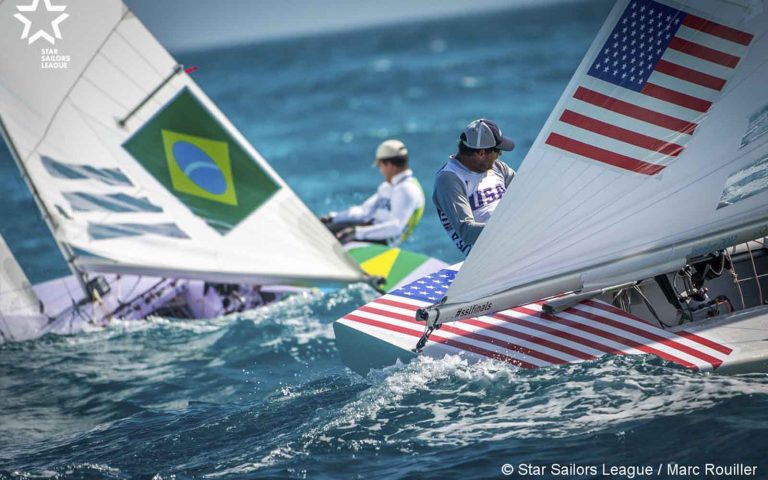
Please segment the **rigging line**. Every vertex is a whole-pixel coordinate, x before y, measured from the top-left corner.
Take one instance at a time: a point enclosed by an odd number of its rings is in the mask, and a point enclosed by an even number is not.
[[[127,298],[132,296],[143,278],[142,276],[137,276],[135,282],[133,286],[128,293],[123,296]],[[119,297],[122,295],[115,294],[115,298],[119,304],[128,303],[128,300],[123,300]],[[122,284],[118,283],[119,286],[122,287]],[[120,282],[120,278],[116,281]]]
[[[26,109],[37,116],[43,118],[44,116],[43,114],[30,107],[25,101],[25,100],[12,90],[7,87],[2,83],[0,81],[0,88],[18,100],[22,107]]]
[[[100,119],[93,114],[83,109],[74,103],[72,101],[71,107],[83,115],[88,117],[115,135],[119,137],[120,135],[116,132],[112,123],[105,123]],[[85,123],[87,128],[89,128],[94,134],[98,134],[86,121]]]
[[[162,80],[164,74],[159,70],[155,67],[154,63],[148,61],[145,57],[120,31],[116,31],[115,34],[122,39],[127,46],[136,53],[138,57],[145,61],[148,66],[157,73]],[[128,10],[132,15],[138,19],[134,13]],[[156,39],[150,34],[151,38],[156,41]],[[175,61],[171,55],[171,58]]]
[[[635,291],[639,294],[649,311],[660,325],[665,328],[670,328],[670,325],[668,325],[662,321],[654,308],[651,303],[642,290],[638,285],[634,285],[633,287]]]
[[[98,55],[100,51],[115,32],[121,23],[125,18],[129,11],[127,10],[113,27],[94,53],[90,58],[59,103],[53,113],[41,137],[29,154],[22,162],[27,163],[29,159],[35,153],[46,138],[54,122],[57,118],[60,111],[63,106],[68,99],[80,80]]]
[[[150,91],[146,90],[144,86],[137,82],[128,72],[123,69],[116,63],[105,53],[100,51],[99,53],[104,60],[105,60],[117,70],[128,80],[141,90],[144,95],[148,95]],[[161,75],[160,81],[162,81],[162,77]]]
[[[94,81],[84,76],[82,79],[83,81],[88,83],[95,89],[101,92],[107,98],[112,101],[120,107],[125,109],[129,109],[130,107],[123,104],[116,98],[111,95]]]
[[[749,243],[747,243],[747,247],[749,255],[753,269],[754,277],[756,284],[758,292],[758,296],[760,300],[760,303],[764,303],[765,301],[760,283],[760,279],[755,262],[753,253],[751,247]]]
[[[0,337],[2,337],[3,342],[7,342],[13,339],[13,335],[11,334],[11,330],[12,329],[8,328],[8,323],[4,315],[0,314],[0,321],[1,319],[3,323],[5,327],[6,328],[0,328]],[[10,339],[5,335],[4,330],[5,330],[7,329],[9,334],[11,338]]]
[[[164,282],[168,282],[166,278],[161,278],[159,281],[131,299],[121,303],[121,304],[112,311],[112,316],[118,316],[121,311],[127,307],[131,305],[136,301],[144,297],[154,291],[158,289]]]

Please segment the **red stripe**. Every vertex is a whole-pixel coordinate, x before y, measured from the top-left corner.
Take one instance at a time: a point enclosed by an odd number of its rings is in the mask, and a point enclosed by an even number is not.
[[[668,129],[687,134],[692,134],[696,128],[696,124],[670,116],[626,102],[611,97],[583,87],[579,87],[574,94],[575,98],[608,110]]]
[[[580,303],[614,314],[622,316],[631,320],[636,321],[642,322],[642,320],[627,312],[613,305],[602,302],[591,300],[586,300]]]
[[[698,368],[695,364],[654,348],[612,333],[586,325],[582,323],[565,319],[560,317],[555,317],[523,307],[517,307],[512,310],[522,313],[554,321],[561,324],[570,326],[616,342],[646,353],[655,355],[667,360],[677,363],[691,369],[698,370]]]
[[[667,61],[662,59],[657,62],[655,70],[662,73],[696,84],[712,89],[720,91],[725,84],[725,80],[696,70]]]
[[[715,368],[719,367],[722,361],[705,353],[680,343],[676,341],[638,327],[580,310],[576,308],[571,308],[566,311],[567,313],[602,323],[628,332],[677,350],[709,363]]]
[[[571,334],[556,328],[548,327],[526,320],[500,313],[498,313],[493,316],[495,318],[526,327],[531,329],[535,329],[573,342],[578,343],[602,352],[612,354],[623,354],[623,352],[613,348],[593,341],[576,335]]]
[[[406,315],[384,310],[378,309],[374,307],[369,304],[359,308],[358,311],[380,315],[387,317],[411,323],[424,326],[416,321],[413,316]]]
[[[698,343],[720,352],[724,354],[729,355],[733,352],[733,349],[721,344],[715,342],[708,339],[687,331],[683,330],[675,333],[687,339]]]
[[[519,307],[512,310],[529,315],[570,326],[606,338],[611,339],[645,352],[650,353],[686,366],[696,370],[696,366],[686,361],[637,343],[635,347],[625,341],[615,340],[621,338],[584,325],[523,307]],[[529,321],[497,312],[493,317],[569,340],[609,354],[626,354],[621,351],[594,341],[553,328],[549,328]],[[685,352],[713,364],[714,369],[721,364],[720,360],[700,352],[692,353],[696,351],[664,337],[659,337],[655,334],[643,330],[638,335],[644,336],[648,335],[658,337],[658,342]],[[675,332],[675,334],[713,349],[727,355],[732,353],[733,349],[687,331]],[[630,314],[609,304],[587,300],[584,304],[636,321],[641,321]],[[375,302],[412,311],[416,311],[419,307],[414,305],[380,297]],[[624,328],[625,324],[589,314],[585,312],[579,312],[599,319],[619,323],[618,327],[630,331],[635,327]],[[402,319],[421,325],[412,318],[387,311],[387,315],[398,315]],[[574,353],[561,350],[574,356],[581,357]],[[703,355],[709,358],[703,358],[696,353]],[[583,352],[579,352],[583,355],[590,355]]]
[[[534,342],[550,348],[558,350],[578,358],[589,360],[597,358],[590,354],[559,344],[544,339],[505,328],[503,326],[495,325],[476,319],[460,320],[458,323],[467,323],[485,328],[517,338]],[[585,345],[599,351],[607,353],[620,354],[622,352],[586,339],[566,333],[560,330],[544,327],[535,323],[519,319],[499,313],[493,316],[495,318],[563,338]],[[385,298],[378,298],[375,302],[412,311],[416,311],[419,307],[414,305],[400,302]],[[413,320],[411,317],[405,317],[409,320]]]
[[[584,360],[591,360],[596,358],[595,356],[545,339],[537,336],[521,332],[499,325],[489,323],[476,319],[466,319],[459,322],[461,324],[467,324],[493,331],[515,338],[537,344],[550,349],[559,351],[568,355]],[[568,361],[564,361],[561,363],[573,363]],[[558,362],[549,362],[553,364]]]
[[[565,364],[570,362],[559,358],[499,339],[474,332],[470,332],[447,324],[442,324],[440,329],[445,332],[479,341],[493,345],[499,346],[508,350],[518,352],[522,354],[530,356],[552,364]],[[413,317],[379,309],[372,307],[369,304],[358,309],[358,311],[379,315],[403,321],[410,322],[419,325],[423,325],[415,321]],[[536,367],[532,363],[532,367]]]
[[[430,337],[430,341],[444,344],[460,350],[468,351],[491,358],[507,362],[523,368],[532,369],[537,368],[537,366],[500,353],[467,344],[443,337],[435,332]],[[351,314],[342,318],[353,321],[419,338],[421,335],[419,332],[395,325]]]
[[[354,314],[354,312],[342,317],[344,319],[366,324],[380,328],[416,337],[420,337],[421,335],[417,330],[413,330],[408,328],[393,324],[360,316]]]
[[[375,303],[379,303],[395,307],[402,308],[414,311],[418,310],[419,306],[414,305],[393,300],[381,297],[374,300]]]
[[[586,130],[653,151],[672,156],[676,156],[685,148],[677,144],[666,142],[619,127],[592,118],[566,109],[560,117],[560,121],[571,124]]]
[[[731,348],[708,339],[684,330],[677,332],[673,332],[674,334],[708,347],[721,353],[728,355],[733,351]],[[584,303],[596,308],[637,321],[642,321],[630,314],[610,304],[589,300],[584,302]]]
[[[661,165],[657,165],[639,160],[584,143],[561,135],[553,132],[547,138],[546,143],[553,146],[572,153],[593,159],[594,160],[634,172],[649,175],[654,175],[662,171],[665,167]]]
[[[669,44],[669,48],[680,51],[680,52],[706,60],[730,68],[735,68],[739,61],[739,57],[704,46],[694,42],[677,37],[673,37]]]
[[[694,15],[689,14],[685,16],[682,24],[690,28],[694,29],[746,46],[750,44],[754,36],[748,33],[710,21]]]
[[[708,101],[651,83],[647,82],[642,89],[640,93],[674,104],[700,112],[706,113],[713,103]]]

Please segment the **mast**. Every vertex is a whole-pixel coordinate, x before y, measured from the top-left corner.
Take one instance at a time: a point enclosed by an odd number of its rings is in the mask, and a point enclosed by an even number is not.
[[[19,170],[27,186],[30,191],[41,214],[64,258],[73,274],[77,279],[84,293],[87,293],[86,285],[88,281],[87,274],[79,269],[74,262],[75,257],[74,253],[69,245],[59,240],[56,234],[57,226],[52,216],[42,200],[36,187],[31,179],[25,164],[21,159],[11,137],[8,133],[0,115],[0,131]]]

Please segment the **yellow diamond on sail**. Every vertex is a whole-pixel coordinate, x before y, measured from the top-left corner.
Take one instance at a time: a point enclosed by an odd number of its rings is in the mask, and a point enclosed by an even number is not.
[[[234,206],[238,204],[233,180],[228,147],[227,143],[196,136],[188,135],[163,129],[162,134],[164,149],[173,188],[178,192]]]
[[[368,274],[373,276],[388,277],[400,252],[400,248],[392,248],[360,264],[362,268]]]

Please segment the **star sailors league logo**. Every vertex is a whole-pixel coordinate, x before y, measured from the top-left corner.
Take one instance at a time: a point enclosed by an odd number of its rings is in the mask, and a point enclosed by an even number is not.
[[[30,5],[17,5],[18,12],[13,16],[23,24],[20,40],[26,40],[29,46],[42,39],[55,46],[57,40],[63,40],[60,26],[70,15],[65,12],[67,5],[53,5],[51,0],[32,0]],[[61,54],[57,48],[49,48],[45,47],[40,49],[41,57],[41,69],[66,69],[70,60],[70,56]]]
[[[33,12],[40,12],[40,0],[32,0],[31,5],[18,5],[17,8],[19,12],[13,16],[25,25],[20,39],[27,39],[29,44],[36,42],[40,38],[47,40],[51,45],[55,45],[55,39],[62,39],[61,32],[59,26],[62,22],[68,18],[69,14],[63,12],[67,7],[63,5],[52,5],[50,0],[43,0],[44,7],[46,12],[58,13],[51,22],[50,27],[53,33],[53,36],[43,29],[39,29],[30,35],[32,28],[32,21],[24,15]]]

